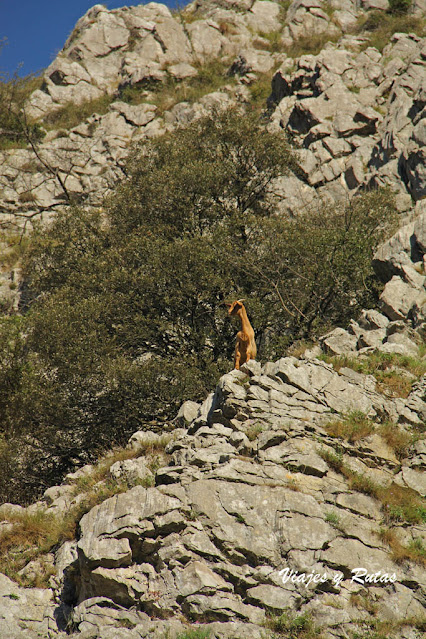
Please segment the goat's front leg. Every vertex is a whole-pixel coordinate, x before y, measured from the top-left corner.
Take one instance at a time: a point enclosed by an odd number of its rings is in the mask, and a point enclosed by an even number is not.
[[[238,370],[239,370],[240,367],[241,353],[239,349],[239,346],[238,341],[235,350],[235,358],[234,368]]]

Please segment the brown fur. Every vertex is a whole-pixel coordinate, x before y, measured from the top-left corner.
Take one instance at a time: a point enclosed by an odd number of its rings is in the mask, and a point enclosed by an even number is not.
[[[234,364],[235,369],[239,369],[241,365],[247,362],[251,359],[255,359],[257,351],[254,335],[254,331],[249,321],[245,307],[242,303],[245,300],[238,300],[231,303],[226,303],[228,310],[229,316],[239,316],[241,323],[241,329],[237,334]]]

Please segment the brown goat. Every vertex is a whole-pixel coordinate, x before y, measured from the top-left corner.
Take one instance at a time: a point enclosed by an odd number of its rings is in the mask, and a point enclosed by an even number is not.
[[[255,359],[257,351],[254,335],[254,331],[249,321],[245,307],[242,303],[244,299],[230,303],[226,303],[229,315],[239,317],[241,322],[241,329],[237,334],[235,353],[234,367],[238,370],[242,364],[246,363],[251,359]]]

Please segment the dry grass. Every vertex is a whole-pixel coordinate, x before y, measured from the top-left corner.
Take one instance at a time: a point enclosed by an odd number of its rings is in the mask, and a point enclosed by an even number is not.
[[[406,522],[412,524],[423,524],[426,520],[426,507],[425,502],[417,492],[407,487],[400,486],[392,482],[389,486],[383,486],[378,484],[368,477],[352,470],[343,460],[341,455],[324,450],[320,450],[320,454],[330,467],[344,476],[348,482],[350,488],[373,497],[381,503],[382,509],[386,520],[390,522],[395,521]]]
[[[287,475],[287,480],[286,487],[291,490],[295,492],[301,492],[301,488],[295,478],[291,477],[291,475]]]
[[[117,462],[137,458],[143,455],[146,457],[146,464],[152,471],[152,467],[158,469],[166,459],[164,452],[165,447],[173,438],[173,434],[163,434],[155,444],[147,442],[145,443],[141,442],[137,448],[130,448],[116,447],[105,456],[98,461],[91,472],[78,478],[74,483],[74,495],[89,491],[100,482],[106,481],[109,476],[109,472],[112,465]]]
[[[73,538],[73,528],[70,524],[69,516],[61,520],[51,515],[46,515],[43,510],[32,514],[25,512],[21,515],[16,515],[9,518],[13,525],[12,529],[0,532],[0,571],[24,586],[35,585],[26,579],[19,576],[18,572],[31,561],[55,549],[60,543]],[[43,582],[43,574],[36,585],[43,586],[48,585]],[[46,582],[50,575],[47,570]]]
[[[365,595],[352,593],[349,600],[351,605],[361,610],[364,610],[370,614],[376,614],[378,607],[371,599],[369,592]]]
[[[264,431],[266,428],[265,424],[259,423],[255,424],[254,424],[247,429],[246,434],[250,442],[256,440],[260,433]]]
[[[298,340],[293,343],[290,346],[287,350],[287,356],[293,356],[297,358],[302,357],[306,350],[311,349],[315,346],[314,341],[304,340]]]
[[[365,358],[355,358],[347,356],[331,356],[323,355],[319,358],[331,364],[338,371],[345,366],[354,370],[365,375],[373,375],[377,381],[377,390],[389,396],[406,398],[411,391],[414,381],[426,373],[426,360],[422,356],[421,348],[419,357],[407,356],[376,351]]]
[[[409,433],[393,422],[387,421],[382,424],[377,425],[362,413],[357,410],[337,420],[324,424],[324,428],[330,436],[342,439],[351,443],[355,443],[368,436],[376,432],[382,437],[395,454],[398,459],[404,459],[413,443],[419,439],[420,435],[417,433]]]
[[[25,191],[21,193],[20,193],[18,198],[20,203],[24,204],[28,204],[33,203],[36,201],[36,196],[30,191]]]
[[[354,443],[372,434],[375,430],[375,424],[362,413],[359,411],[353,411],[339,420],[332,421],[324,426],[325,429],[330,436],[340,438],[352,443]]]
[[[425,500],[421,498],[419,494],[411,488],[400,486],[392,482],[388,487],[379,487],[377,492],[378,498],[381,502],[385,517],[389,521],[394,521],[407,522],[413,524],[421,524],[426,522],[426,505]]]
[[[381,621],[376,618],[357,621],[358,624],[367,628],[366,632],[361,634],[357,632],[352,635],[351,639],[392,639],[398,636],[401,636],[400,632],[402,628],[414,628],[422,632],[426,631],[426,622],[424,618],[418,618],[408,617],[401,620]]]
[[[417,17],[410,15],[393,15],[387,12],[381,11],[373,11],[362,15],[352,32],[356,34],[360,34],[368,38],[366,42],[363,46],[364,49],[371,46],[376,48],[381,52],[387,44],[388,45],[393,34],[398,32],[407,33],[413,32],[420,36],[424,35],[426,22],[424,17]]]
[[[289,57],[296,58],[306,54],[317,55],[323,49],[327,42],[337,42],[340,36],[323,33],[321,34],[313,34],[301,37],[293,43],[291,47],[285,49],[284,51]]]
[[[47,129],[54,129],[69,130],[81,123],[94,114],[103,115],[107,113],[114,98],[106,94],[96,99],[77,105],[71,101],[60,109],[49,114],[44,119],[43,123]]]
[[[388,529],[381,529],[378,535],[382,541],[389,545],[391,552],[392,560],[396,563],[400,564],[406,561],[416,563],[426,568],[426,550],[421,539],[419,538],[413,541],[407,546],[403,545],[398,539],[393,529],[386,528]]]
[[[77,479],[74,485],[73,496],[84,494],[84,498],[62,515],[55,516],[43,510],[30,514],[26,511],[21,514],[11,514],[7,519],[13,526],[0,532],[0,571],[25,586],[47,587],[51,572],[48,564],[42,568],[35,581],[22,577],[17,573],[30,562],[43,557],[46,553],[53,552],[63,543],[76,537],[78,525],[81,518],[95,506],[113,496],[121,493],[136,485],[147,487],[153,485],[153,477],[148,477],[141,481],[137,481],[130,485],[124,480],[117,481],[109,477],[109,469],[115,462],[138,457],[144,452],[148,468],[154,473],[165,462],[164,448],[173,436],[166,434],[155,444],[142,444],[137,450],[117,448],[98,462],[91,473]]]
[[[393,422],[385,422],[379,427],[378,431],[381,436],[386,442],[388,446],[392,449],[399,460],[403,459],[407,456],[409,448],[419,437],[419,435],[406,432]]]

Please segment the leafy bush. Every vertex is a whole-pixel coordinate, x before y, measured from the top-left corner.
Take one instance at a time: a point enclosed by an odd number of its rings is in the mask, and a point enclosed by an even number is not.
[[[231,367],[235,331],[221,303],[230,296],[245,297],[258,340],[260,357],[280,357],[286,344],[297,338],[314,335],[332,323],[345,323],[359,308],[374,304],[377,294],[369,259],[394,209],[388,193],[368,193],[344,207],[330,207],[289,220],[275,216],[276,202],[271,186],[275,178],[297,168],[292,152],[281,134],[270,134],[260,127],[256,117],[231,110],[198,120],[187,128],[145,143],[131,156],[126,170],[128,177],[98,211],[71,209],[57,216],[49,228],[35,231],[24,268],[33,299],[25,318],[7,318],[0,323],[0,431],[3,435],[0,495],[4,500],[28,501],[74,466],[97,458],[100,449],[123,443],[136,430],[172,419],[183,399],[203,399],[221,375]]]
[[[389,0],[389,13],[393,14],[402,15],[407,14],[412,6],[412,0]]]
[[[13,148],[24,148],[28,145],[29,138],[35,142],[39,141],[44,137],[45,133],[39,124],[29,121],[25,116],[23,110],[25,102],[31,93],[41,86],[41,78],[35,75],[31,75],[21,78],[16,74],[12,77],[0,72],[0,150],[7,150]]]

